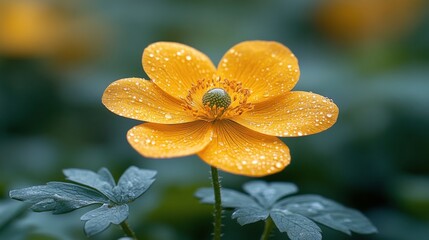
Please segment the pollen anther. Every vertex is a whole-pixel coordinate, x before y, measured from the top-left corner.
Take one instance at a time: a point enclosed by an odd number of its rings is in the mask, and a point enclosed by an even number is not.
[[[211,122],[217,119],[222,119],[229,118],[236,116],[253,109],[253,104],[247,102],[247,100],[250,95],[249,89],[243,88],[241,82],[237,82],[232,80],[224,79],[215,76],[211,79],[207,79],[198,80],[195,85],[194,83],[188,93],[188,95],[183,99],[184,103],[183,105],[185,110],[190,111],[193,116],[199,119]]]

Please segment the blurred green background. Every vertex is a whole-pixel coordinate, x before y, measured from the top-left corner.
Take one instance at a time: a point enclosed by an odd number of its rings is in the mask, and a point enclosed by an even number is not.
[[[143,158],[128,145],[124,134],[138,122],[111,114],[101,103],[102,92],[112,82],[123,77],[146,77],[141,66],[141,53],[146,46],[157,41],[176,41],[195,47],[208,55],[216,63],[230,47],[241,41],[257,39],[278,41],[289,47],[300,60],[301,78],[295,89],[315,92],[333,99],[340,109],[339,121],[330,129],[320,134],[298,138],[282,138],[291,149],[292,163],[283,172],[263,179],[270,181],[291,181],[298,185],[301,193],[319,194],[360,210],[379,228],[379,234],[367,236],[359,235],[348,236],[323,228],[323,239],[417,240],[429,239],[429,8],[427,0],[305,0],[301,1],[267,0],[204,1],[200,0],[121,0],[62,0],[0,0],[0,199],[0,214],[5,219],[0,221],[0,239],[85,239],[79,217],[85,212],[80,210],[68,215],[53,216],[48,213],[31,213],[21,204],[8,200],[8,190],[64,179],[60,170],[67,168],[82,168],[96,170],[104,166],[109,168],[117,178],[129,165],[158,170],[158,179],[150,190],[132,206],[130,223],[142,239],[157,240],[198,240],[211,239],[211,206],[201,206],[192,194],[198,187],[210,186],[208,166],[194,156],[179,159],[157,160]],[[257,239],[263,228],[262,223],[242,227],[230,219],[230,212],[225,213],[224,239]],[[237,189],[251,178],[222,173],[224,187]],[[117,239],[122,235],[119,228],[113,227],[94,239]],[[286,239],[286,235],[275,232],[273,239]]]

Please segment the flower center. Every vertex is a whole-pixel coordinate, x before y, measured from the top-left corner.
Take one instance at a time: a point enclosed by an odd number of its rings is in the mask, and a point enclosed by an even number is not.
[[[203,95],[202,100],[203,104],[208,106],[212,108],[215,107],[226,109],[228,108],[231,103],[231,99],[227,92],[224,89],[220,88],[213,88],[208,91]]]
[[[205,79],[199,80],[192,85],[191,89],[189,89],[187,97],[183,99],[183,106],[185,110],[190,112],[195,117],[198,119],[210,122],[220,119],[224,119],[239,115],[252,109],[254,105],[247,102],[247,99],[250,95],[250,90],[242,87],[242,83],[214,76],[212,79]]]

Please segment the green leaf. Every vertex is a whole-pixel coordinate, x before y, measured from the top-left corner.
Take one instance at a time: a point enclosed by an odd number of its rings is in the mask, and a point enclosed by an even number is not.
[[[136,199],[142,195],[152,184],[155,180],[156,171],[150,170],[140,169],[131,165],[120,178],[117,186],[113,190],[114,195],[116,200],[115,202],[120,204],[123,203],[128,203]]]
[[[291,240],[317,240],[322,239],[321,230],[316,224],[309,219],[301,215],[295,214],[290,212],[286,210],[280,211],[282,210],[274,210],[270,212],[270,215],[278,229],[282,232],[287,232],[287,234]]]
[[[114,200],[113,188],[115,187],[115,182],[110,172],[106,168],[102,168],[96,173],[90,170],[78,169],[67,169],[63,170],[64,175],[66,176],[68,180],[81,184],[82,184],[95,189],[99,191],[108,197],[112,200]]]
[[[289,183],[283,183],[279,182],[267,183],[263,181],[252,181],[247,183],[243,185],[244,190],[256,199],[257,199],[260,204],[266,208],[272,207],[270,206],[274,203],[278,200],[283,197],[297,192],[298,190],[295,184]]]
[[[250,197],[234,190],[228,189],[221,189],[222,205],[223,208],[228,208],[251,207],[259,207],[258,203],[257,203]],[[195,194],[196,197],[199,198],[202,203],[212,204],[215,202],[213,189],[209,188],[199,188]]]
[[[7,200],[1,200],[0,203],[0,233],[4,229],[10,226],[11,222],[15,220],[26,210],[25,206],[21,203],[15,201]]]
[[[347,208],[333,201],[317,195],[305,195],[288,197],[282,200],[280,199],[286,196],[297,192],[297,187],[291,183],[274,182],[269,184],[262,181],[252,181],[247,183],[243,186],[244,190],[251,195],[251,197],[236,191],[228,189],[221,190],[223,208],[235,208],[231,218],[236,219],[239,224],[243,225],[267,219],[270,215],[279,230],[287,233],[290,239],[295,240],[317,240],[322,238],[319,226],[312,220],[342,232],[349,234],[353,232],[365,234],[375,233],[377,230],[366,217],[359,212],[355,210]],[[202,188],[197,191],[195,195],[204,203],[214,204],[214,194],[212,188]]]
[[[351,235],[351,231],[364,234],[376,233],[378,231],[365,216],[359,212],[353,209],[347,208],[340,204],[333,201],[317,195],[302,195],[288,198],[276,204],[274,208],[286,209],[292,212],[304,215],[326,226]]]
[[[255,208],[240,208],[234,212],[233,211],[232,218],[233,219],[237,219],[237,222],[241,225],[245,225],[251,223],[257,222],[258,221],[267,219],[269,215],[269,211],[265,209],[258,207],[259,208],[253,207]]]
[[[85,214],[81,218],[81,220],[86,221],[84,226],[85,232],[87,236],[92,236],[103,231],[108,228],[110,224],[119,224],[126,220],[129,214],[129,210],[128,205],[124,204],[125,205],[110,206],[105,204],[100,207]]]
[[[11,198],[33,204],[31,208],[35,212],[53,211],[54,214],[60,214],[69,212],[79,208],[94,204],[99,204],[108,203],[109,199],[98,192],[92,189],[74,184],[58,182],[50,182],[45,185],[37,186],[10,191],[9,195]]]
[[[125,171],[116,185],[111,173],[105,168],[100,169],[97,173],[88,170],[78,169],[66,169],[63,171],[67,179],[76,183],[51,182],[41,186],[35,186],[27,188],[10,191],[10,197],[14,199],[27,202],[32,204],[31,209],[36,212],[51,211],[55,214],[59,214],[69,212],[79,208],[94,204],[98,204],[102,206],[83,215],[81,219],[85,221],[85,233],[89,236],[94,235],[108,228],[110,224],[121,224],[129,215],[128,203],[141,196],[151,185],[155,180],[156,171],[146,170],[132,166]]]

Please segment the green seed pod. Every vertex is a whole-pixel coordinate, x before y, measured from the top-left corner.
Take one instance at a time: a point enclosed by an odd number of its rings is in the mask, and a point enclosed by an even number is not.
[[[220,88],[213,88],[206,92],[203,96],[202,101],[204,105],[208,105],[207,104],[211,107],[215,106],[219,108],[222,107],[225,109],[231,104],[231,99],[227,92],[224,89]]]

